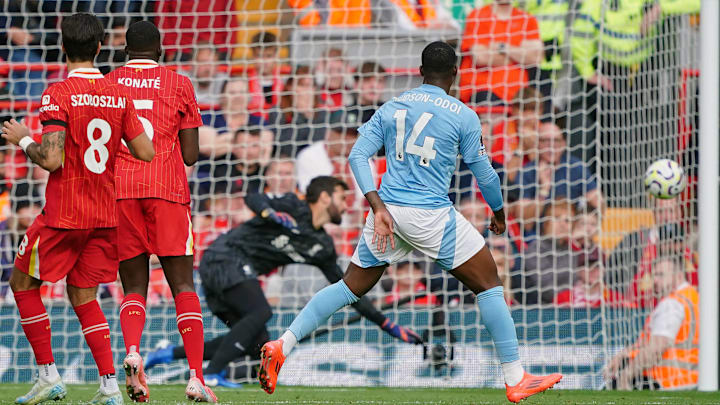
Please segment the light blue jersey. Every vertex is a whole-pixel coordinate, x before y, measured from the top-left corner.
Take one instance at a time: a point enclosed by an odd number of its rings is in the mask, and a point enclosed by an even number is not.
[[[387,158],[387,173],[383,176],[379,195],[386,204],[431,209],[452,206],[448,193],[452,176],[456,169],[457,157],[460,153],[477,178],[485,199],[494,211],[503,207],[497,175],[491,166],[481,139],[481,126],[477,114],[457,99],[446,94],[444,90],[434,85],[424,84],[419,87],[406,92],[384,104],[369,121],[359,128],[360,137],[353,148],[349,158],[354,174],[363,194],[376,190],[366,161],[384,145]]]
[[[479,230],[453,207],[447,195],[451,178],[455,170],[457,157],[460,153],[475,176],[485,199],[495,212],[503,208],[499,180],[490,163],[481,141],[480,123],[474,112],[436,86],[423,85],[385,103],[359,131],[361,135],[353,147],[349,160],[356,180],[364,195],[375,190],[368,161],[381,147],[385,146],[388,166],[379,194],[394,222],[395,243],[381,250],[374,240],[376,235],[374,211],[369,213],[351,263],[360,268],[380,268],[403,261],[415,249],[433,259],[444,269],[456,270],[487,248]],[[480,318],[491,335],[505,374],[505,384],[514,386],[528,377],[520,365],[515,325],[505,302],[502,285],[479,293]],[[299,341],[328,320],[331,314],[343,307],[357,302],[358,298],[344,282],[340,281],[318,292],[300,313],[283,335],[286,342]],[[429,44],[431,57],[441,58],[443,52],[453,52],[447,44]],[[555,384],[562,376],[556,375],[550,383]]]

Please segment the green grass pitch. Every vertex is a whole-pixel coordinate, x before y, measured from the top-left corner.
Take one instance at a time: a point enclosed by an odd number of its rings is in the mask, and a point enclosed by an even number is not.
[[[324,405],[337,404],[361,404],[365,405],[380,404],[436,404],[440,405],[509,404],[502,390],[484,389],[429,389],[375,388],[329,388],[280,386],[277,392],[272,395],[266,394],[254,383],[238,390],[217,388],[215,392],[219,399],[219,403],[246,404],[320,404]],[[574,404],[644,404],[653,405],[676,404],[720,404],[720,393],[678,392],[627,392],[552,390],[523,402],[522,405],[543,404],[567,405]],[[184,399],[184,385],[151,386],[151,404],[167,404],[190,403]],[[97,388],[97,385],[68,385],[68,398],[62,401],[48,403],[54,405],[83,403],[91,398]],[[23,394],[30,388],[30,384],[1,384],[0,389],[0,404],[11,404],[15,397]],[[126,397],[126,403],[130,403]]]

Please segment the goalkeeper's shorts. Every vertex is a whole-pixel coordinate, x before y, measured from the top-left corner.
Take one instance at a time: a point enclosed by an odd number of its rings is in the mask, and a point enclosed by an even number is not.
[[[374,216],[371,211],[367,218],[360,240],[352,258],[353,263],[363,268],[394,264],[405,259],[412,250],[417,250],[435,260],[443,269],[450,270],[455,269],[467,261],[480,251],[485,245],[485,240],[475,227],[453,207],[447,207],[436,209],[426,209],[401,206],[385,205],[394,219],[395,249],[388,245],[384,253],[380,252],[372,242],[374,227]]]

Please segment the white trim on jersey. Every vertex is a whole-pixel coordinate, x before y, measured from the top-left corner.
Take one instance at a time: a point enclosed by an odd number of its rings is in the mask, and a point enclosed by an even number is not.
[[[185,243],[185,255],[188,256],[192,256],[194,253],[194,242],[192,224],[192,220],[188,211],[187,215],[188,221],[188,237]]]
[[[69,72],[68,77],[69,78],[75,77],[89,79],[97,79],[105,77],[101,73],[98,68],[78,68]]]
[[[125,67],[131,68],[148,69],[154,68],[159,66],[157,62],[151,59],[132,59],[126,63]]]

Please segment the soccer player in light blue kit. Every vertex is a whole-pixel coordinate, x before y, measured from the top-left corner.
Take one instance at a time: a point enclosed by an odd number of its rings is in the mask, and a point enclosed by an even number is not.
[[[359,131],[360,136],[348,157],[357,182],[372,207],[350,265],[342,280],[319,291],[303,309],[280,339],[266,343],[261,350],[262,360],[259,378],[262,388],[269,393],[274,392],[280,367],[295,344],[325,322],[336,311],[355,302],[375,285],[388,265],[402,261],[414,248],[431,257],[477,295],[482,321],[492,337],[502,367],[509,401],[516,402],[548,389],[561,380],[562,375],[534,376],[525,372],[520,362],[515,326],[505,301],[495,262],[482,236],[453,206],[448,197],[449,184],[456,167],[456,158],[460,153],[476,178],[485,199],[493,211],[490,230],[501,235],[506,227],[499,178],[490,163],[481,139],[481,127],[477,115],[460,101],[447,94],[457,74],[457,57],[453,48],[445,42],[433,42],[423,50],[420,71],[425,83],[385,103]],[[368,161],[384,145],[387,155],[388,168],[379,191],[375,188]]]

